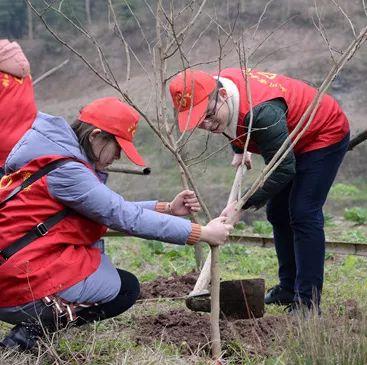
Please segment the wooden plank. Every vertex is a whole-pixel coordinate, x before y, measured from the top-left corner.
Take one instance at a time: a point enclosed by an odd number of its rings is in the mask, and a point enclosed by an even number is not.
[[[326,250],[329,252],[338,254],[349,255],[347,254],[354,255],[363,256],[367,257],[367,243],[359,243],[343,241],[334,241],[326,240]],[[268,248],[274,247],[274,242],[272,237],[261,236],[257,235],[244,235],[239,233],[235,233],[229,236],[229,243],[243,244],[248,246]],[[106,232],[105,237],[120,237],[127,236],[127,234],[120,232],[110,230]]]
[[[336,241],[326,240],[326,250],[329,252],[339,254],[347,254],[363,256],[367,256],[367,243],[359,243],[343,241]],[[272,237],[268,237],[255,235],[243,235],[239,233],[235,233],[229,236],[229,242],[232,243],[242,244],[250,246],[267,248],[274,247],[274,242]]]

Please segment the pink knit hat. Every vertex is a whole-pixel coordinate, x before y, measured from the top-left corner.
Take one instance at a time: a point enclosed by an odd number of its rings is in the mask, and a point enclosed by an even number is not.
[[[19,78],[23,78],[30,74],[30,65],[21,48],[17,42],[10,42],[6,39],[0,39],[0,71],[11,74]]]

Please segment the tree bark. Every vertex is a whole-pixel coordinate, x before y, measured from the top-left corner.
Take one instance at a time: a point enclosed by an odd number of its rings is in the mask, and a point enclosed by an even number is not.
[[[201,271],[194,288],[190,294],[190,296],[195,296],[200,295],[207,291],[208,289],[211,278],[210,279],[211,256],[211,251],[207,257],[202,267]],[[237,169],[234,181],[228,198],[227,205],[231,203],[237,199],[237,197],[241,183],[241,181],[245,175],[246,169],[243,170],[243,166],[237,167]]]
[[[210,320],[211,328],[212,355],[214,360],[220,360],[221,356],[221,344],[219,324],[220,308],[220,302],[219,298],[220,294],[220,278],[219,255],[219,246],[211,246],[211,310]]]

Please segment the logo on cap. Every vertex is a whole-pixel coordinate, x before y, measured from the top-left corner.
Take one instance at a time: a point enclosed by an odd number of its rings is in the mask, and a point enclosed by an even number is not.
[[[137,125],[136,124],[132,124],[129,128],[128,126],[127,132],[128,130],[128,134],[129,132],[133,138],[134,137],[136,133],[137,127]]]
[[[174,77],[170,83],[169,88],[174,106],[178,112],[177,117],[180,131],[190,130],[194,128],[203,120],[205,116],[210,94],[214,91],[217,85],[217,81],[209,74],[205,72],[187,69]]]
[[[175,100],[176,108],[180,110],[184,110],[188,108],[191,104],[192,100],[192,94],[189,92],[182,94],[182,92],[177,92],[175,96]]]

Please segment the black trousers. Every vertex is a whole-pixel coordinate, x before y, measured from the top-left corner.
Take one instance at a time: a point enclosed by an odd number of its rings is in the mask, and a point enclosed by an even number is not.
[[[76,313],[78,317],[76,321],[71,323],[77,326],[94,321],[98,321],[114,317],[128,310],[136,301],[140,292],[140,286],[137,278],[129,272],[120,269],[116,269],[121,279],[121,288],[118,294],[112,301],[93,307],[78,309]],[[41,301],[36,301],[20,307],[16,311],[0,314],[0,320],[11,324],[30,323],[36,323],[41,321],[43,325],[51,332],[60,328],[64,327],[68,324],[64,318],[55,318],[53,310]]]
[[[78,319],[75,322],[76,327],[90,322],[99,321],[114,317],[128,310],[136,301],[140,292],[140,286],[137,278],[129,272],[117,268],[121,281],[121,288],[118,295],[111,301],[94,307],[84,308],[77,312]]]
[[[273,226],[275,246],[279,265],[279,277],[281,286],[295,293],[295,301],[301,301],[308,305],[319,303],[323,284],[325,245],[323,207],[328,193],[336,175],[339,167],[347,150],[349,142],[349,133],[343,140],[330,146],[296,156],[296,175],[286,188],[269,201],[267,208],[267,216],[269,221]]]

